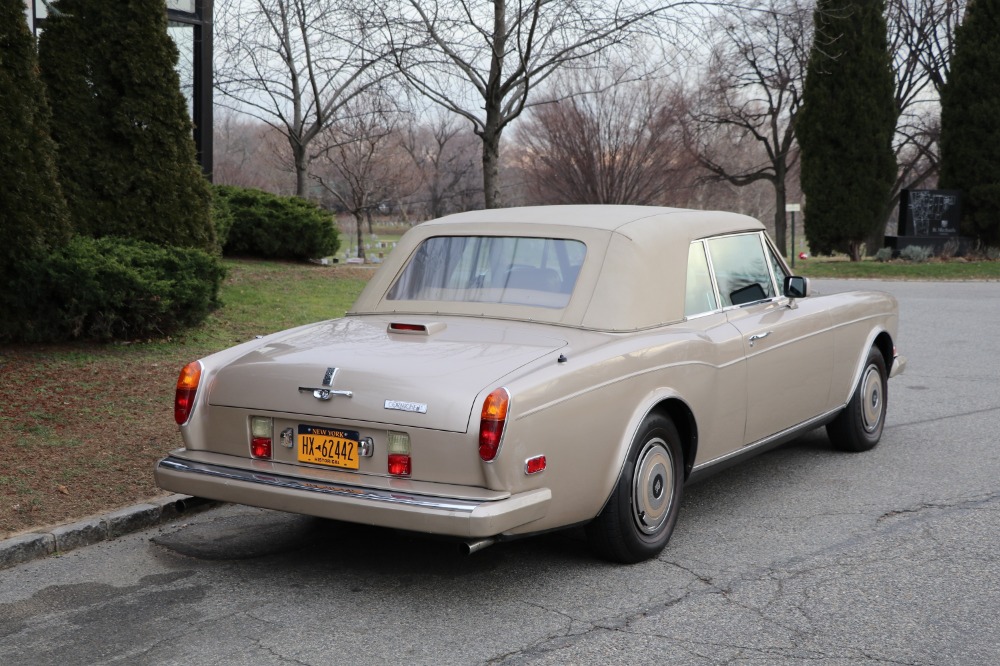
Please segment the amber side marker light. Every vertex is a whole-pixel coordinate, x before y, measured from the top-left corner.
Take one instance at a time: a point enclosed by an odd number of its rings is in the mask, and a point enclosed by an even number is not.
[[[185,366],[181,371],[177,382],[175,396],[175,420],[178,425],[183,425],[188,421],[194,408],[194,401],[200,382],[203,367],[199,361],[194,361]]]
[[[504,388],[498,388],[488,395],[482,406],[479,436],[479,455],[483,461],[490,462],[495,459],[498,454],[504,431],[508,410],[510,398],[509,392]]]

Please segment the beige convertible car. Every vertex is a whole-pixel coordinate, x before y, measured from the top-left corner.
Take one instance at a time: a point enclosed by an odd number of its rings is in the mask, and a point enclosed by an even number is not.
[[[885,293],[854,292],[827,296],[811,295],[806,278],[793,276],[757,220],[732,213],[629,206],[553,206],[463,213],[419,225],[406,234],[345,317],[269,335],[194,362],[182,369],[174,409],[185,445],[156,464],[157,485],[179,493],[340,520],[461,538],[471,552],[502,539],[583,524],[595,553],[613,561],[635,562],[658,555],[674,529],[685,483],[824,424],[835,448],[859,452],[877,445],[885,422],[888,379],[902,371],[906,361],[896,353],[897,303]]]

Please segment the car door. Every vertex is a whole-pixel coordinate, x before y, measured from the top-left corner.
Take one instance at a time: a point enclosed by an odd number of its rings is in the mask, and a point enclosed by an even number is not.
[[[830,314],[824,307],[821,298],[789,300],[780,293],[780,286],[787,271],[761,231],[713,238],[707,241],[710,259],[723,309],[731,323],[742,334],[747,368],[746,423],[743,445],[753,444],[820,415],[828,403],[834,351]]]

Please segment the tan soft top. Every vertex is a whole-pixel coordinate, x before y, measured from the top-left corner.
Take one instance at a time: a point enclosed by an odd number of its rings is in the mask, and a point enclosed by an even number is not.
[[[683,320],[687,255],[691,240],[744,231],[759,231],[765,227],[756,219],[735,213],[638,206],[569,205],[479,210],[452,215],[415,226],[407,232],[356,301],[352,313],[453,314],[539,321],[598,330],[627,331]],[[576,239],[587,244],[587,255],[571,299],[565,308],[555,310],[521,305],[424,301],[387,301],[383,297],[418,246],[429,237],[466,235],[519,236]]]

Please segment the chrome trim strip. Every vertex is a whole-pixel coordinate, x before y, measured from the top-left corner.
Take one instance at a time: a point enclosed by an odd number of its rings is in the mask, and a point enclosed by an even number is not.
[[[756,442],[749,444],[729,453],[695,466],[692,470],[692,474],[703,470],[708,467],[718,464],[735,457],[745,455],[755,449],[764,447],[776,440],[783,439],[798,432],[804,432],[818,426],[844,408],[842,406],[775,434],[771,435]]]
[[[183,460],[170,456],[160,461],[158,466],[173,472],[205,475],[210,477],[288,489],[347,497],[375,502],[409,506],[470,514],[484,503],[457,499],[414,495],[398,492],[313,480],[308,481],[278,474],[272,474]]]

